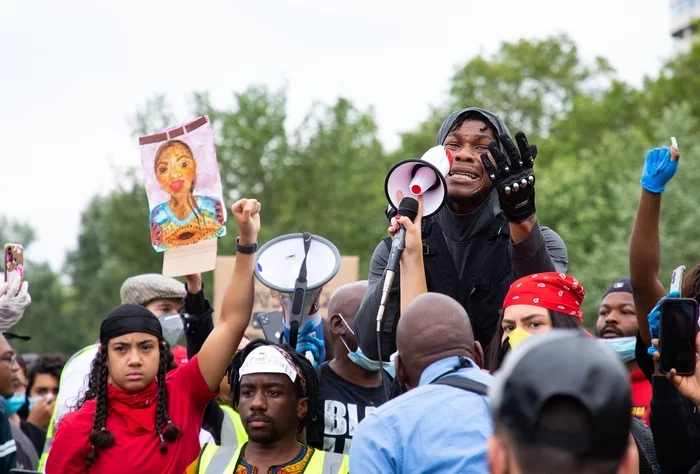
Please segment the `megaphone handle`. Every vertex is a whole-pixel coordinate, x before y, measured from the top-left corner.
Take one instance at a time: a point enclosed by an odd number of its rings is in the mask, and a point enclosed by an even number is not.
[[[293,319],[290,323],[290,327],[289,344],[292,348],[292,349],[296,350],[297,341],[298,337],[299,326],[299,322]]]

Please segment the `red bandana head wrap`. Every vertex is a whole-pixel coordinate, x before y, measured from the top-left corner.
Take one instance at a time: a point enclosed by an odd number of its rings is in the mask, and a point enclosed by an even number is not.
[[[582,321],[583,317],[580,307],[585,295],[585,290],[575,278],[564,273],[548,272],[526,276],[514,282],[510,287],[503,304],[503,309],[515,305],[532,305],[573,316]]]

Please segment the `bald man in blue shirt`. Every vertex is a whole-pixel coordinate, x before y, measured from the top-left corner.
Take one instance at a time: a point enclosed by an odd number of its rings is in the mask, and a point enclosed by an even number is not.
[[[397,380],[410,390],[402,395],[384,404],[360,423],[354,437],[350,453],[350,472],[361,472],[365,474],[388,473],[438,472],[442,474],[489,473],[485,442],[492,433],[492,423],[485,394],[493,378],[479,368],[483,362],[483,350],[475,339],[468,315],[459,303],[448,296],[436,293],[424,293],[407,306],[398,323],[397,334],[398,354],[396,358]]]

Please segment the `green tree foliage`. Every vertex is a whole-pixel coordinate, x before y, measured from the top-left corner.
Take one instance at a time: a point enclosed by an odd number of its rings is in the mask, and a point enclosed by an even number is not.
[[[305,230],[319,234],[333,241],[344,255],[360,255],[364,277],[373,248],[386,232],[384,178],[391,165],[401,159],[419,157],[433,145],[440,124],[450,111],[470,105],[490,109],[504,118],[512,132],[524,130],[541,151],[536,162],[538,219],[558,232],[568,245],[570,270],[589,291],[584,306],[586,326],[594,327],[601,294],[614,279],[628,274],[628,242],[640,193],[639,181],[647,149],[668,144],[670,135],[677,136],[682,154],[680,171],[665,193],[662,217],[662,281],[667,283],[671,269],[682,263],[689,267],[700,257],[700,245],[693,237],[700,226],[699,201],[692,191],[700,180],[700,170],[690,163],[700,152],[700,100],[695,93],[700,87],[700,47],[664,63],[657,77],[647,77],[640,88],[621,81],[603,57],[584,62],[571,38],[562,35],[503,44],[493,55],[470,58],[456,68],[447,95],[415,129],[403,132],[398,150],[386,151],[381,145],[372,109],[360,110],[343,97],[330,104],[314,104],[301,124],[292,129],[287,122],[287,92],[254,85],[234,95],[230,107],[213,104],[206,92],[194,94],[192,115],[176,118],[165,96],[155,96],[130,120],[135,137],[202,114],[210,115],[214,127],[217,152],[227,206],[241,196],[255,197],[264,203],[261,243],[281,234]],[[160,271],[163,257],[150,247],[146,198],[138,168],[114,192],[94,198],[84,211],[77,249],[68,255],[64,279],[45,265],[32,263],[29,275],[34,303],[17,329],[31,332],[36,339],[21,346],[29,350],[72,350],[94,340],[103,314],[119,302],[118,289],[126,277],[139,273]],[[33,235],[29,227],[0,219],[0,237],[31,244]],[[219,243],[219,254],[231,254],[236,231],[230,220],[228,236]],[[206,274],[204,283],[211,297],[211,274]]]
[[[279,184],[277,198],[282,206],[274,217],[276,234],[306,230],[329,238],[344,255],[370,255],[386,231],[387,223],[383,210],[387,203],[384,194],[384,176],[391,165],[384,155],[377,134],[377,129],[372,113],[358,111],[346,99],[339,99],[333,107],[317,106],[295,133],[289,160]],[[368,259],[364,258],[364,274],[368,268]]]
[[[162,267],[162,258],[151,248],[148,221],[148,207],[144,188],[132,177],[132,182],[118,188],[106,196],[95,197],[83,214],[77,249],[67,255],[67,272],[72,282],[72,297],[74,301],[76,326],[76,344],[91,342],[97,337],[101,320],[107,312],[120,303],[119,290],[124,280],[133,274],[158,272]]]

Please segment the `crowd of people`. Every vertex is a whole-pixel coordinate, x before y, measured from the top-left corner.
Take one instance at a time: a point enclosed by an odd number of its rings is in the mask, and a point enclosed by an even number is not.
[[[494,113],[474,107],[453,112],[440,127],[436,140],[454,159],[446,179],[448,199],[436,214],[423,219],[421,197],[416,219],[391,213],[387,237],[376,245],[367,279],[340,287],[332,294],[323,321],[325,338],[302,329],[294,348],[282,339],[259,339],[247,332],[254,306],[254,272],[262,203],[246,197],[231,206],[238,233],[235,266],[219,310],[214,313],[199,275],[187,275],[185,284],[156,273],[127,278],[120,290],[121,304],[104,316],[95,342],[69,357],[45,353],[25,362],[11,346],[13,328],[31,302],[27,283],[16,279],[0,287],[0,474],[16,469],[51,474],[92,473],[308,474],[463,473],[700,473],[700,364],[693,373],[662,372],[659,365],[659,316],[661,304],[670,295],[700,300],[700,263],[690,266],[679,294],[668,295],[660,275],[659,219],[663,192],[679,168],[680,154],[677,145],[650,150],[644,161],[640,156],[641,198],[630,241],[630,275],[609,275],[610,286],[599,304],[593,335],[583,327],[582,303],[587,291],[574,275],[568,274],[566,245],[559,236],[537,220],[535,160],[539,150],[520,132],[512,138],[506,124]],[[393,240],[402,227],[405,231],[399,271],[385,295],[387,268]]]

